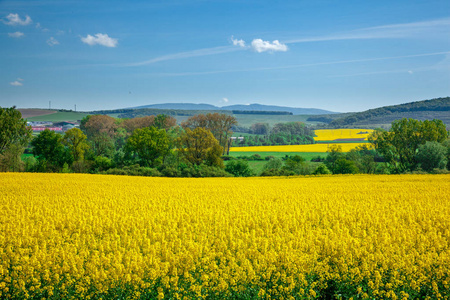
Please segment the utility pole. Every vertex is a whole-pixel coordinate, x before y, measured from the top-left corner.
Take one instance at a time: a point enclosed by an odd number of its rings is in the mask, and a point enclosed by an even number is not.
[[[76,111],[76,103],[75,105],[75,113]]]
[[[49,109],[51,109],[51,101],[49,101]]]

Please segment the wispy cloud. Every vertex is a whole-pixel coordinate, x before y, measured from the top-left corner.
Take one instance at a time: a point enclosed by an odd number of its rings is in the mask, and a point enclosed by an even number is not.
[[[159,62],[164,61],[194,57],[198,57],[212,55],[225,53],[232,52],[242,49],[231,46],[222,46],[220,47],[206,48],[184,52],[166,55],[161,56],[153,58],[149,60],[133,63],[123,64],[120,66],[140,66],[147,65]]]
[[[233,35],[231,38],[232,43],[234,46],[238,46],[244,48],[246,47],[246,44],[244,40],[240,39],[241,40],[236,39],[235,40]]]
[[[118,43],[118,39],[109,37],[108,34],[97,33],[94,37],[88,34],[86,37],[81,37],[82,42],[92,46],[93,45],[101,45],[107,47],[116,47]]]
[[[24,33],[22,32],[15,32],[13,33],[8,33],[8,36],[11,37],[15,38],[19,38],[24,36]]]
[[[54,37],[50,37],[47,41],[47,44],[50,46],[54,46],[59,44],[59,40],[58,42]]]
[[[359,29],[347,32],[320,36],[299,38],[291,39],[284,42],[287,44],[298,43],[315,42],[341,40],[366,39],[377,39],[400,38],[427,37],[437,35],[446,35],[450,34],[450,18],[442,19],[420,22],[407,23],[386,25]]]
[[[352,60],[346,60],[326,62],[322,62],[306,64],[301,64],[289,65],[277,67],[264,67],[258,68],[240,69],[222,70],[218,70],[199,72],[170,73],[160,73],[154,75],[161,77],[174,77],[185,76],[208,75],[230,73],[244,72],[265,71],[276,70],[289,69],[302,68],[325,65],[345,64],[356,63],[368,62],[373,61],[378,61],[409,58],[430,56],[445,55],[450,58],[450,51],[445,52],[441,52],[429,53],[398,56],[383,57],[371,58]]]
[[[278,40],[274,40],[272,43],[268,41],[264,41],[261,39],[254,39],[251,44],[251,48],[255,51],[259,53],[264,52],[280,52],[278,51],[284,52],[288,50],[288,47],[284,44],[280,43]]]
[[[23,79],[21,78],[17,78],[17,80],[9,83],[11,84],[9,85],[16,86],[23,86]]]
[[[39,23],[36,23],[36,28],[41,30],[43,32],[48,32],[49,30],[49,29],[42,27],[43,26]]]
[[[19,18],[21,17],[17,14],[10,13],[9,15],[4,18],[7,20],[2,20],[4,24],[14,26],[20,25],[23,26],[28,25],[32,23],[32,19],[27,15],[26,14],[25,19]]]

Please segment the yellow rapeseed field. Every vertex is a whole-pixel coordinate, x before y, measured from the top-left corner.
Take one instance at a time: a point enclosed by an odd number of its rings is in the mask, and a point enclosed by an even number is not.
[[[349,152],[350,150],[363,145],[368,145],[367,143],[361,144],[363,143],[333,143],[327,144],[317,144],[295,145],[289,145],[267,146],[259,146],[237,147],[231,147],[229,152],[322,152],[324,153],[328,151],[331,145],[338,145],[342,147],[342,152]]]
[[[314,137],[315,141],[332,141],[338,139],[358,139],[363,138],[367,141],[368,135],[374,131],[370,129],[325,129],[323,130],[315,130],[316,137]]]
[[[450,292],[450,175],[364,175],[287,178],[209,178],[192,179],[60,174],[0,173],[0,299],[225,299],[449,299]]]

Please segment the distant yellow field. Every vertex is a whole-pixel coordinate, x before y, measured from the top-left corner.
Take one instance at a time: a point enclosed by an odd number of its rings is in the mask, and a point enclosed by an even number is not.
[[[370,129],[326,129],[324,130],[315,130],[315,134],[318,136],[314,138],[316,142],[317,141],[332,141],[338,139],[342,140],[349,139],[359,139],[364,138],[362,139],[367,140],[368,135],[374,131]]]
[[[291,145],[269,146],[260,146],[238,147],[231,147],[229,152],[327,152],[327,151],[331,145],[340,145],[343,152],[348,152],[352,149],[356,148],[357,146],[364,145],[369,145],[366,143],[363,144],[359,143],[340,143],[334,144],[336,143],[324,144],[319,144],[297,145]]]
[[[77,174],[0,173],[0,299],[274,299],[450,299],[450,175],[368,175],[279,178],[156,178]]]

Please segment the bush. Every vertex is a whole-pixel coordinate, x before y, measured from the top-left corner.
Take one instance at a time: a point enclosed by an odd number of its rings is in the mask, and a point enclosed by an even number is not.
[[[251,170],[247,161],[241,159],[239,160],[235,160],[228,162],[228,163],[225,168],[225,171],[235,176],[236,177],[246,177],[251,176],[253,175],[253,171]]]
[[[447,151],[446,147],[441,144],[437,142],[428,142],[428,141],[424,144],[419,146],[415,158],[418,166],[422,169],[428,172],[432,171],[434,169],[442,169],[446,168],[447,162],[447,156],[446,158]]]
[[[260,175],[261,176],[291,176],[296,174],[292,171],[282,168],[280,169],[268,169],[263,171]]]
[[[264,160],[259,154],[252,154],[254,155],[250,156],[249,160],[253,160],[257,161]]]
[[[321,162],[325,161],[325,157],[324,159],[323,157],[319,155],[315,157],[314,157],[309,161],[314,162]]]
[[[278,158],[275,158],[270,160],[264,165],[263,170],[277,169],[281,169],[283,165],[283,164],[282,160]]]
[[[196,177],[230,177],[233,175],[227,172],[223,169],[219,167],[202,165],[198,168],[198,172]]]
[[[322,175],[331,174],[331,171],[325,166],[327,165],[321,164],[320,164],[312,174],[315,175]]]
[[[138,165],[134,165],[130,166],[127,166],[122,169],[114,168],[101,172],[103,174],[121,175],[138,176],[139,176],[159,177],[163,175],[156,169],[147,167],[141,167]]]
[[[182,173],[180,169],[179,171],[177,168],[170,166],[165,168],[160,171],[161,172],[163,176],[168,177],[181,177]]]
[[[270,155],[268,156],[266,156],[265,159],[266,160],[268,161],[275,158],[274,156]]]

